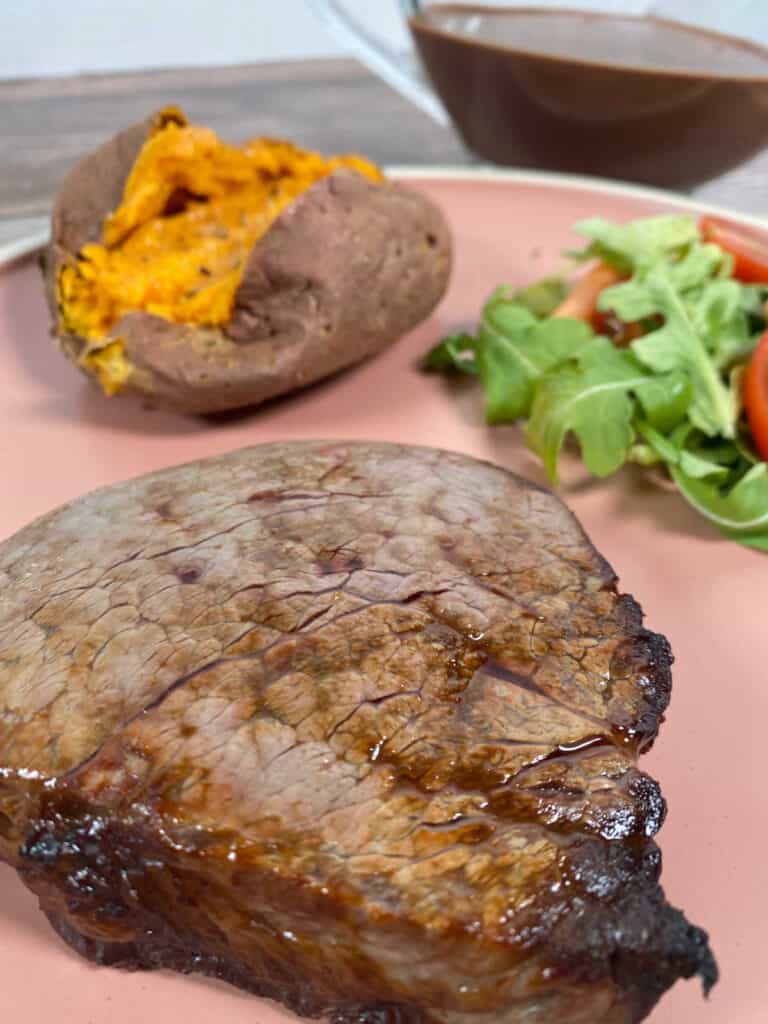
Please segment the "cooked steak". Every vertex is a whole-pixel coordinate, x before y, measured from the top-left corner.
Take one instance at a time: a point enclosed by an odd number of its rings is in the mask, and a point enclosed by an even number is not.
[[[636,768],[637,755],[654,739],[669,697],[671,656],[665,639],[643,629],[639,606],[616,591],[614,575],[559,499],[508,472],[457,454],[383,444],[289,443],[263,446],[154,474],[91,494],[35,522],[0,547],[0,854],[16,867],[63,939],[100,964],[205,972],[279,1000],[306,1016],[330,1015],[335,1024],[627,1024],[641,1020],[675,979],[699,974],[708,989],[717,975],[705,935],[666,902],[658,883],[661,856],[652,839],[666,810],[656,783]]]

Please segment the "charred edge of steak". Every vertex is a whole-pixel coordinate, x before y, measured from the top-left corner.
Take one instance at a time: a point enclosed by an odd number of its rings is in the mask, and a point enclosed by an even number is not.
[[[337,1010],[331,1015],[330,1024],[423,1024],[425,1018],[422,1012],[416,1008],[391,1005],[384,1005],[375,1007],[361,1007]]]
[[[82,935],[64,917],[48,912],[45,916],[58,936],[80,956],[92,963],[131,971],[168,970],[184,974],[197,974],[225,982],[251,994],[279,1002],[300,1016],[317,1019],[328,1014],[328,1008],[321,1005],[295,983],[291,987],[266,977],[255,978],[252,970],[230,956],[218,956],[197,952],[192,949],[163,944],[162,940],[131,943],[104,942]],[[425,1017],[419,1009],[390,1004],[375,1006],[351,1006],[331,1010],[330,1024],[425,1024]]]
[[[611,976],[620,992],[631,1021],[642,1020],[676,979],[698,976],[707,995],[718,979],[718,969],[708,943],[708,933],[690,924],[681,912],[669,904],[658,881],[661,871],[661,852],[651,840],[622,843],[609,843],[586,839],[575,842],[564,857],[564,871],[576,893],[565,915],[560,916],[547,939],[548,953],[556,970],[586,983]]]
[[[371,1005],[328,999],[290,965],[261,952],[258,963],[245,964],[234,956],[226,938],[212,921],[185,905],[184,891],[175,889],[175,873],[163,859],[163,848],[138,828],[93,815],[75,796],[52,797],[45,817],[34,821],[20,855],[20,873],[35,893],[55,930],[79,954],[96,963],[131,969],[168,969],[218,978],[254,994],[274,999],[306,1018],[330,1015],[333,1024],[426,1024],[428,1018],[419,1006],[372,1000]],[[706,993],[716,981],[718,972],[704,932],[688,923],[681,912],[669,905],[660,886],[661,852],[651,840],[638,837],[621,841],[576,837],[564,846],[559,870],[560,884],[550,891],[529,934],[520,936],[531,955],[553,970],[552,978],[588,984],[611,981],[625,1007],[627,1022],[640,1022],[675,980],[699,975]]]
[[[38,895],[43,912],[58,936],[80,956],[99,965],[137,971],[166,969],[186,974],[197,974],[221,980],[250,993],[279,1002],[298,1015],[307,1018],[330,1017],[330,1024],[427,1024],[421,1009],[383,1000],[372,1005],[319,998],[310,981],[305,980],[290,966],[262,952],[257,968],[234,956],[225,935],[202,914],[175,926],[166,919],[163,906],[177,915],[186,913],[173,886],[173,873],[162,859],[163,849],[139,829],[90,814],[80,798],[67,795],[48,801],[44,816],[33,822],[20,852],[19,872],[28,886]]]
[[[603,589],[615,594],[617,618],[626,637],[614,655],[611,666],[612,675],[634,674],[647,705],[635,723],[617,723],[626,728],[630,738],[638,741],[641,751],[649,751],[664,719],[664,714],[669,705],[672,691],[671,667],[675,660],[666,636],[646,629],[643,625],[644,615],[642,607],[631,594],[625,594],[618,591],[619,578],[612,566],[595,546],[578,519],[570,512],[575,527],[581,534],[584,543],[591,553],[593,561],[603,582]],[[518,481],[524,479],[510,472]],[[523,481],[529,486],[531,481]]]
[[[626,634],[626,639],[617,648],[611,662],[611,674],[616,677],[632,675],[643,695],[645,707],[636,721],[628,725],[628,731],[640,742],[642,752],[649,750],[658,733],[671,699],[672,687],[671,669],[675,659],[666,636],[643,628],[643,612],[641,607],[630,594],[618,594],[616,607],[617,614]]]

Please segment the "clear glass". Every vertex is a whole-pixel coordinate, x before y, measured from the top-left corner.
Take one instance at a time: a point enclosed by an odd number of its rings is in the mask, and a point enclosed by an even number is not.
[[[412,50],[405,50],[394,41],[376,34],[369,24],[370,20],[360,16],[360,6],[348,0],[305,0],[329,30],[347,50],[408,100],[441,124],[448,125],[451,121],[442,104],[431,88],[418,60]],[[417,0],[397,0],[405,21],[419,12],[423,5]],[[382,0],[376,0],[378,7]]]
[[[356,57],[411,102],[441,124],[450,124],[450,118],[425,75],[412,47],[404,48],[402,44],[403,34],[390,32],[388,36],[377,31],[371,24],[386,21],[391,29],[392,18],[382,18],[383,7],[399,8],[403,22],[433,6],[422,0],[306,0],[335,37]],[[515,4],[505,0],[486,0],[477,7],[532,7],[589,10],[632,15],[649,14],[747,39],[768,47],[768,0],[658,0],[654,3],[643,0],[530,0]]]

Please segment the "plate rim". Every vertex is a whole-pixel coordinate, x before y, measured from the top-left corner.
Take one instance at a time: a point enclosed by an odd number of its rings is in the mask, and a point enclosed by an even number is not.
[[[543,170],[440,164],[385,164],[383,169],[388,176],[404,181],[433,180],[458,181],[520,185],[534,185],[544,188],[579,190],[591,190],[599,193],[657,202],[693,212],[721,216],[768,232],[768,209],[764,215],[747,213],[722,205],[696,199],[674,191],[614,179]],[[36,231],[0,246],[0,270],[12,264],[32,256],[47,244],[50,235],[47,229]]]
[[[399,179],[414,180],[425,178],[444,180],[494,181],[519,185],[532,184],[547,188],[578,190],[587,189],[605,194],[656,201],[700,213],[704,212],[727,217],[768,231],[768,208],[764,214],[746,213],[725,205],[697,199],[676,191],[609,178],[533,169],[498,168],[489,166],[463,167],[456,165],[393,165],[384,166],[385,173]]]
[[[0,271],[18,262],[24,261],[39,252],[49,241],[50,233],[48,229],[40,229],[20,236],[13,240],[6,243],[0,244]]]

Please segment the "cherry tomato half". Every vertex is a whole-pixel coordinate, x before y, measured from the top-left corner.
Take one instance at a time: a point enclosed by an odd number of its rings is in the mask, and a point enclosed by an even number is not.
[[[756,450],[763,460],[768,461],[768,330],[760,339],[748,365],[744,379],[743,394],[745,410]]]
[[[699,227],[704,241],[715,243],[734,258],[733,276],[738,280],[749,283],[768,282],[768,234],[712,216],[706,216],[701,219]]]
[[[554,318],[567,317],[583,320],[598,330],[602,322],[602,314],[597,308],[597,302],[602,291],[622,280],[622,275],[606,263],[600,262],[593,267],[578,280],[571,291],[551,314]]]

